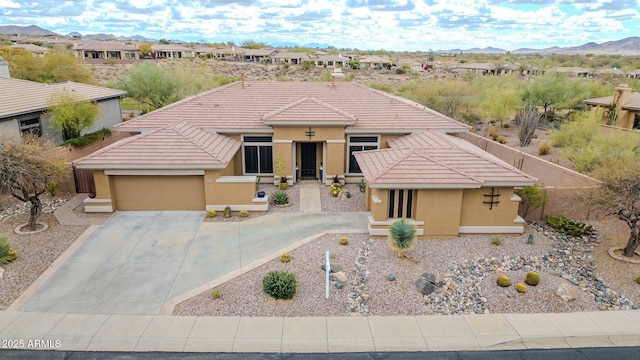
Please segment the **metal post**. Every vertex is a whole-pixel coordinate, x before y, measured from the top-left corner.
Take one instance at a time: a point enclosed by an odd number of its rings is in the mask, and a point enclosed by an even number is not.
[[[328,299],[329,295],[329,284],[330,264],[330,255],[328,250],[326,253],[326,285],[325,298]]]

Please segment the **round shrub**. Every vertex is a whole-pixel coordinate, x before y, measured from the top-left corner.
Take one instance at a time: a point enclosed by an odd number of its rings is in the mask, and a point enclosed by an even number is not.
[[[340,245],[347,245],[348,243],[348,239],[345,237],[341,237],[339,241]]]
[[[498,286],[503,287],[508,287],[511,285],[511,281],[509,277],[508,276],[503,274],[498,276],[496,282]]]
[[[263,279],[263,291],[275,299],[292,299],[296,290],[296,279],[294,274],[286,271],[276,270],[268,273]]]
[[[538,285],[540,281],[540,277],[539,273],[533,271],[529,271],[528,273],[527,271],[525,282],[527,285],[534,286]]]
[[[291,261],[291,257],[290,254],[286,253],[283,253],[280,257],[280,261],[283,263],[287,263]]]
[[[240,210],[239,213],[239,217],[244,218],[248,217],[249,215],[249,211],[247,210]]]
[[[217,212],[214,210],[207,210],[206,216],[209,218],[213,218],[217,216]]]
[[[393,274],[389,274],[387,278],[389,282],[390,281],[394,281],[396,280],[396,276]]]
[[[639,285],[640,283],[640,275],[636,278],[636,281]]]
[[[527,289],[526,285],[523,283],[517,283],[515,286],[516,291],[519,293],[526,293]]]

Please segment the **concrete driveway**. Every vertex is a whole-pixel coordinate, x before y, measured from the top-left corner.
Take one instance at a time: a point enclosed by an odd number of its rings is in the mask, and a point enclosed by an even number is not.
[[[366,231],[368,213],[275,213],[239,222],[202,222],[203,211],[145,211],[140,212],[117,212],[93,232],[89,237],[32,296],[20,310],[25,311],[73,313],[116,314],[159,314],[163,304],[168,300],[185,293],[310,236],[339,229]]]

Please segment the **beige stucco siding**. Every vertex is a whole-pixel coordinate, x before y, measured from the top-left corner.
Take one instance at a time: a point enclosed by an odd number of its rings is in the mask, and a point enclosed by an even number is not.
[[[110,180],[112,184],[117,210],[205,210],[205,197],[203,176],[110,176]]]
[[[499,191],[500,196],[496,199],[500,202],[491,206],[482,202],[489,201],[489,197],[483,196],[491,193],[491,188],[469,189],[464,191],[462,206],[462,212],[460,222],[460,226],[514,226],[514,219],[516,219],[519,202],[511,200],[514,193],[513,188],[495,188],[495,191]]]
[[[457,236],[459,230],[461,213],[461,205],[463,201],[463,190],[459,189],[439,189],[437,190],[418,190],[414,200],[416,204],[415,209],[415,220],[424,222],[424,237],[448,237]]]

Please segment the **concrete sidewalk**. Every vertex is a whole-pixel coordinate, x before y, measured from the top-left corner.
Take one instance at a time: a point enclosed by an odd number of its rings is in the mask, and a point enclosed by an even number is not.
[[[27,349],[110,351],[230,352],[320,352],[421,351],[525,349],[540,348],[567,348],[633,346],[640,346],[640,311],[623,311],[547,314],[510,314],[429,316],[353,317],[192,317],[153,315],[62,314],[18,312],[0,312],[0,338],[21,341],[14,348]]]

